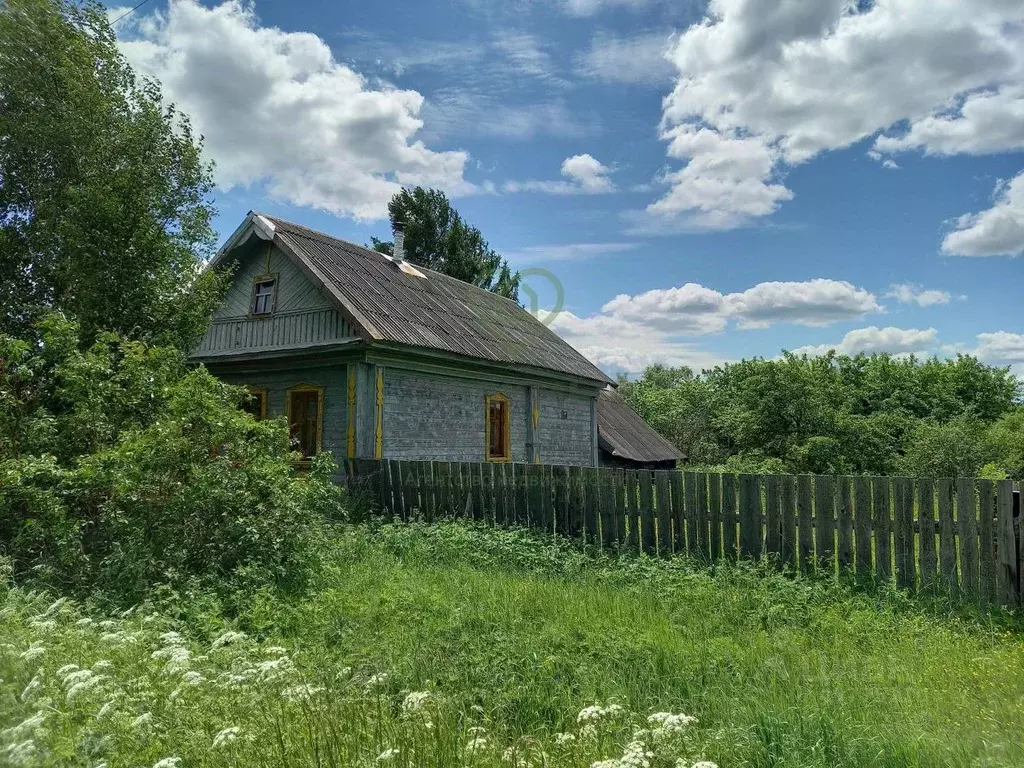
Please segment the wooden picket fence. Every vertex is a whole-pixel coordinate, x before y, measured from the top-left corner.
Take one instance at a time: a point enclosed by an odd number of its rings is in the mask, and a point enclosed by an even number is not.
[[[1020,498],[1011,481],[926,479],[900,477],[749,475],[535,465],[382,460],[348,460],[346,467],[349,484],[373,498],[381,514],[429,521],[457,515],[498,525],[523,525],[566,536],[584,537],[605,547],[634,547],[653,555],[687,554],[705,560],[764,559],[808,573],[851,573],[896,584],[910,591],[944,590],[977,601],[1017,607],[1021,602]]]

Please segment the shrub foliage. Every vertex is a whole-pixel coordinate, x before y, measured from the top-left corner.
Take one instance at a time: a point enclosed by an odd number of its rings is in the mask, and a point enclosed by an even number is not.
[[[303,477],[293,470],[287,429],[281,421],[256,421],[237,407],[247,393],[214,379],[204,368],[189,368],[180,352],[102,333],[88,349],[80,350],[77,324],[54,314],[41,323],[35,336],[25,341],[0,335],[0,540],[6,543],[17,574],[30,574],[63,589],[80,590],[94,587],[126,601],[142,595],[153,585],[201,581],[221,589],[270,583],[298,587],[309,574],[322,520],[338,514],[339,491],[331,481],[332,463],[326,455]]]

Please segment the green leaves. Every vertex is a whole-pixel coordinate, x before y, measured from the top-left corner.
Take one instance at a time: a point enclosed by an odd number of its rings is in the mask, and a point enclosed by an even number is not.
[[[489,246],[479,229],[468,224],[452,206],[443,191],[417,187],[397,192],[388,204],[390,222],[402,222],[405,226],[404,255],[411,263],[440,272],[517,301],[520,277],[518,272],[513,273],[505,260]],[[391,255],[393,251],[393,243],[371,238],[374,250]]]
[[[220,276],[199,271],[213,247],[210,167],[201,160],[201,144],[193,135],[187,118],[163,103],[157,85],[139,81],[119,52],[102,5],[61,0],[11,0],[0,5],[0,184],[0,274],[0,329],[21,334],[43,313],[59,308],[78,317],[86,344],[102,330],[114,330],[127,337],[156,339],[186,348],[202,333],[223,286]]]
[[[650,367],[638,381],[620,381],[621,392],[645,419],[689,456],[691,465],[726,465],[731,469],[847,474],[852,473],[957,476],[977,474],[986,461],[1015,477],[1024,476],[1024,419],[1013,406],[1020,393],[1018,381],[1005,369],[985,365],[972,357],[960,356],[952,360],[899,358],[883,355],[847,357],[832,354],[816,358],[786,354],[780,358],[747,360],[718,367],[696,378],[688,368]]]

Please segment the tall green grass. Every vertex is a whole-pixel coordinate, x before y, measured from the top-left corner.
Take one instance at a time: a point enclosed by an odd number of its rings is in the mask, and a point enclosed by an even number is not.
[[[104,627],[84,620],[79,609],[15,590],[7,596],[0,623],[0,714],[5,728],[0,750],[32,741],[37,765],[153,765],[163,758],[181,757],[180,765],[586,765],[610,758],[610,765],[688,766],[705,759],[723,766],[1024,766],[1024,647],[1016,620],[912,600],[893,590],[866,591],[745,566],[701,568],[682,560],[661,561],[630,555],[611,557],[522,531],[454,525],[362,525],[340,528],[315,592],[299,600],[264,591],[228,627],[214,597],[175,594]],[[57,671],[71,663],[105,678],[73,696]],[[700,722],[669,728],[654,713],[687,713]],[[212,648],[216,638],[231,629],[246,633],[241,641]],[[119,719],[98,716],[102,705],[115,700]],[[101,638],[113,632],[137,638],[111,645]],[[189,671],[204,676],[195,687],[181,682]],[[132,726],[148,710],[151,720]]]

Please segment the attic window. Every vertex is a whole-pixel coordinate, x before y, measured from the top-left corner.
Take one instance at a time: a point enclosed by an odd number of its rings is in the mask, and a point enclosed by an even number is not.
[[[254,284],[251,315],[263,315],[272,314],[274,307],[274,300],[276,283],[276,279],[272,277],[257,278]]]
[[[488,462],[506,462],[511,461],[510,416],[510,402],[508,398],[500,393],[486,397],[486,457]]]

